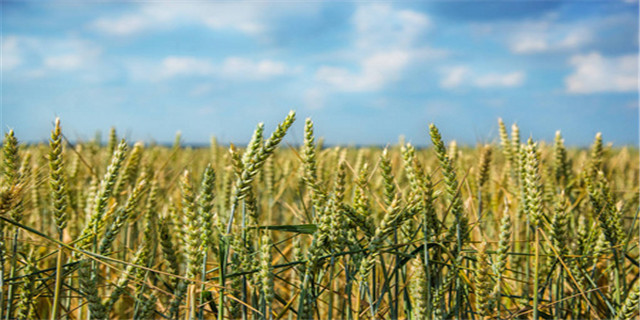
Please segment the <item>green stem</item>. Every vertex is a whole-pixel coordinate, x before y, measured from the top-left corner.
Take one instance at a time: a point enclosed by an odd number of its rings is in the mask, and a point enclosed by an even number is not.
[[[72,298],[68,295],[67,295],[64,300],[65,309],[67,310],[71,310],[71,308]],[[74,286],[73,285],[73,279],[72,277],[70,278],[65,278],[65,282],[67,282],[67,286],[70,287]],[[65,319],[69,319],[69,314],[68,312],[65,316]],[[71,258],[67,258],[67,263],[70,263]]]
[[[621,269],[619,255],[618,250],[614,248],[613,250],[615,263],[614,281],[615,291],[614,297],[616,306],[620,307],[622,305],[621,294],[622,289],[621,286],[620,279]]]
[[[353,320],[353,316],[352,295],[352,286],[353,282],[349,265],[351,262],[350,260],[349,262],[345,262],[345,274],[347,278],[345,287],[346,303],[346,315],[347,320]]]
[[[191,320],[195,319],[196,309],[196,302],[195,293],[196,285],[195,283],[191,283],[190,285],[189,283],[188,294],[189,299],[188,302],[189,306],[188,315],[188,319]]]
[[[555,300],[559,302],[556,305],[555,311],[555,315],[554,319],[562,319],[562,304],[563,280],[564,272],[561,268],[559,271],[560,274],[556,282],[556,298]]]
[[[395,298],[394,300],[391,296],[392,300],[390,301],[394,301],[393,307],[391,311],[391,317],[394,318],[398,318],[398,312],[399,290],[400,284],[399,273],[400,265],[399,260],[397,254],[395,257],[395,283],[394,294]],[[398,242],[397,235],[397,230],[395,230],[394,233],[394,246],[397,246]],[[391,294],[391,290],[389,290],[390,296]]]
[[[219,284],[220,286],[218,306],[218,320],[224,320],[224,297],[226,281],[226,271],[227,261],[229,253],[229,245],[230,247],[229,238],[231,233],[237,202],[238,201],[233,201],[230,212],[229,221],[228,221],[225,234],[221,236],[220,242],[219,263]]]
[[[334,297],[334,291],[332,287],[332,281],[331,281],[334,277],[334,265],[335,261],[333,253],[333,248],[331,251],[330,272],[330,274],[328,287],[330,288],[329,293],[329,303],[328,307],[327,320],[332,320],[333,307]]]
[[[242,278],[242,293],[241,291],[242,297],[242,301],[246,301],[247,299],[247,279],[246,275],[243,275]],[[247,320],[248,312],[247,306],[243,304],[241,307],[242,313],[242,320]]]
[[[496,282],[496,286],[497,290],[495,298],[496,308],[496,316],[497,320],[501,320],[500,315],[501,317],[500,311],[501,313],[501,292],[502,278],[502,274],[498,272]]]
[[[205,303],[204,298],[205,287],[204,283],[206,282],[206,265],[208,253],[208,251],[205,247],[205,251],[203,257],[202,263],[201,278],[201,282],[202,282],[200,290],[199,303],[200,307],[198,311],[198,320],[202,320],[204,315],[204,307]]]
[[[525,226],[525,245],[526,253],[525,276],[525,282],[523,288],[523,292],[522,296],[526,298],[526,301],[528,301],[530,288],[529,284],[531,279],[531,244],[530,240],[531,234],[530,236],[531,231],[530,222],[528,215],[527,216]]]
[[[10,271],[10,278],[13,279],[15,278],[16,267],[17,257],[16,258],[17,252],[19,229],[16,228],[12,245],[12,253]],[[7,307],[5,317],[6,320],[10,320],[11,319],[13,299],[14,288],[13,281],[9,283],[7,299]]]
[[[56,276],[55,281],[54,296],[52,304],[52,310],[50,318],[52,320],[58,319],[59,310],[60,306],[60,294],[63,281],[63,253],[62,246],[58,246],[58,251],[56,265],[56,270],[55,272]],[[59,234],[59,240],[63,242],[63,235],[61,231]]]
[[[309,267],[305,268],[305,273],[303,282],[301,288],[301,292],[298,298],[299,299],[298,304],[298,319],[305,319],[300,317],[305,316],[304,312],[304,305],[307,301],[306,300],[305,302],[308,289],[310,274]]]
[[[535,248],[534,275],[533,310],[533,320],[539,320],[539,309],[538,311],[539,303],[539,293],[538,295],[539,287],[539,246],[538,225],[534,226],[535,242]]]
[[[4,256],[4,230],[2,230],[4,226],[2,224],[5,222],[0,222],[0,319],[4,318],[3,317],[4,311],[4,286],[5,270],[4,265],[5,261]]]
[[[220,240],[220,248],[219,252],[220,260],[219,265],[219,286],[220,286],[218,306],[218,320],[224,320],[224,300],[226,276],[226,269],[228,254],[229,243],[228,242],[228,233],[222,236]],[[232,210],[232,217],[233,215],[233,208]]]
[[[458,267],[461,267],[457,264],[461,261],[462,241],[462,236],[460,216],[457,216],[457,222],[456,226],[457,232],[457,243],[458,247],[456,251],[456,262],[454,262],[456,265],[454,269],[456,273],[455,275],[456,279],[455,284],[456,282],[456,305],[457,315],[458,319],[463,319],[463,312],[462,308],[463,302],[463,290]]]

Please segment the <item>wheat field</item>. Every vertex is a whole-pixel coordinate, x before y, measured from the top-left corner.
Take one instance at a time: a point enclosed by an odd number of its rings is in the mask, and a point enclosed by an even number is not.
[[[637,148],[608,145],[599,133],[590,148],[566,148],[560,132],[549,142],[521,139],[517,124],[508,129],[499,119],[500,134],[494,143],[461,148],[441,135],[435,125],[424,124],[424,140],[430,147],[420,149],[408,144],[379,147],[324,147],[314,133],[312,120],[306,119],[303,145],[296,147],[281,143],[296,116],[292,111],[269,135],[259,123],[245,148],[218,144],[214,138],[208,148],[182,147],[179,135],[172,147],[121,140],[113,129],[105,146],[98,141],[69,143],[57,119],[48,144],[21,144],[18,132],[10,131],[4,136],[0,188],[1,319],[463,319],[637,319],[639,293],[639,157]]]

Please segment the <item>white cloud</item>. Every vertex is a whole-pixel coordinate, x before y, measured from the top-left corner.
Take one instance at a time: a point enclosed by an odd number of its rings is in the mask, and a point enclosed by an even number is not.
[[[298,68],[294,68],[287,66],[284,62],[269,60],[251,61],[253,60],[237,57],[231,57],[226,59],[222,65],[221,70],[224,75],[235,78],[246,78],[260,80],[284,75],[294,73],[301,70]]]
[[[520,35],[510,44],[510,48],[512,52],[517,53],[524,53],[543,52],[548,50],[549,46],[547,39],[544,35],[536,34],[529,34],[527,35]]]
[[[454,88],[460,86],[466,79],[470,72],[469,68],[465,66],[457,66],[449,69],[445,71],[445,76],[440,82],[440,86],[443,88]]]
[[[80,39],[67,39],[60,41],[55,41],[51,44],[43,43],[42,52],[43,50],[43,65],[48,69],[58,71],[71,71],[96,67],[99,65],[99,59],[103,51],[99,46],[92,42]]]
[[[365,59],[361,64],[361,69],[360,73],[353,73],[346,69],[326,66],[320,67],[316,74],[317,79],[328,84],[341,91],[354,91],[352,92],[377,90],[383,87],[386,83],[398,80],[401,73],[408,63],[411,55],[405,51],[397,50],[396,51],[384,52],[375,54]]]
[[[212,63],[205,59],[200,59],[192,57],[173,56],[169,56],[162,61],[161,65],[162,69],[161,74],[161,78],[169,78],[177,76],[209,75],[213,73],[215,69]]]
[[[549,15],[540,20],[519,22],[515,25],[506,26],[502,26],[501,30],[513,30],[507,38],[510,51],[517,54],[529,54],[580,49],[589,44],[594,40],[594,25],[601,22],[593,21],[574,23],[559,23],[556,21],[557,15]]]
[[[525,74],[520,71],[515,71],[517,72],[505,73],[506,74],[492,73],[488,74],[477,77],[474,82],[477,87],[485,88],[488,87],[515,87],[519,86],[523,83],[525,78]]]
[[[318,88],[311,88],[304,92],[303,98],[304,104],[308,109],[312,110],[316,110],[321,109],[325,106],[326,94],[325,92]]]
[[[243,80],[265,80],[299,72],[300,68],[289,66],[282,62],[267,59],[256,61],[240,57],[229,57],[219,64],[214,64],[212,60],[186,56],[169,56],[162,60],[161,64],[160,79],[167,79],[175,77],[188,77],[211,76],[221,77]]]
[[[93,28],[107,34],[116,35],[127,35],[141,31],[147,28],[152,24],[150,19],[146,19],[142,16],[130,15],[126,15],[118,18],[99,18],[92,23]]]
[[[424,106],[424,114],[431,118],[434,118],[459,115],[461,112],[465,112],[458,103],[450,100],[442,99],[435,99],[427,101]]]
[[[211,92],[214,88],[213,84],[208,83],[204,83],[196,86],[191,90],[190,90],[189,94],[192,96],[200,96],[205,95]]]
[[[3,56],[1,70],[9,70],[18,67],[22,62],[21,53],[18,44],[18,38],[14,36],[6,36],[2,41],[2,52]]]
[[[515,53],[522,54],[528,54],[552,51],[575,49],[580,48],[589,43],[592,39],[590,32],[586,30],[574,30],[561,34],[552,34],[558,31],[538,32],[526,31],[515,35],[510,44],[510,50]]]
[[[356,63],[355,71],[347,68],[325,65],[319,67],[316,73],[316,79],[338,91],[359,92],[380,90],[389,83],[399,80],[407,67],[415,61],[442,56],[445,52],[425,47],[417,47],[418,38],[431,26],[429,18],[424,14],[409,10],[397,10],[386,4],[360,5],[352,17],[352,22],[354,29],[353,47],[350,51],[351,61]]]
[[[219,109],[213,106],[204,106],[196,109],[196,113],[199,115],[204,116],[210,115],[216,113],[218,110]]]
[[[421,13],[409,10],[395,10],[390,5],[384,4],[372,4],[358,7],[352,19],[354,25],[356,30],[356,43],[358,47],[368,49],[386,47],[406,47],[411,46],[418,37],[428,29],[430,25],[430,21],[428,17]]]
[[[638,63],[636,55],[626,55],[608,58],[603,56],[597,52],[593,52],[585,55],[575,55],[570,58],[569,62],[575,69],[573,73],[565,78],[566,91],[570,93],[581,94],[585,94],[607,92],[633,92],[637,90],[638,86]]]
[[[84,80],[93,79],[88,70],[94,70],[99,64],[97,61],[101,53],[101,48],[94,43],[85,40],[74,38],[45,38],[8,35],[2,41],[3,59],[2,66],[3,70],[8,70],[21,68],[21,75],[30,78],[37,78],[49,75],[53,72],[67,72],[80,70],[87,71],[83,75]]]
[[[568,49],[579,48],[591,42],[593,37],[590,31],[582,29],[573,30],[568,33],[559,41],[557,46],[560,48],[564,48]]]
[[[45,57],[44,62],[45,67],[51,69],[63,71],[67,71],[74,70],[79,68],[83,65],[85,61],[83,56],[79,54],[64,54],[62,55],[51,56],[49,57]]]
[[[525,73],[521,71],[516,71],[504,73],[476,73],[467,66],[453,66],[455,67],[444,68],[442,71],[443,76],[440,82],[440,86],[445,89],[452,89],[468,85],[482,88],[515,87],[521,86],[523,84],[526,77]]]
[[[265,30],[265,25],[262,21],[265,5],[243,2],[223,2],[161,3],[142,3],[137,11],[116,17],[105,17],[97,19],[89,24],[90,28],[103,33],[116,36],[126,36],[150,30],[170,29],[178,25],[203,25],[211,29],[218,30],[224,29],[235,30],[246,34],[255,35],[259,34]]]

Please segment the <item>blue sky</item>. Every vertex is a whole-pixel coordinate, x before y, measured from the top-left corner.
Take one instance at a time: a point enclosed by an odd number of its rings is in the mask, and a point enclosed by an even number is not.
[[[292,109],[296,110],[299,118],[288,139],[289,143],[301,143],[304,118],[313,117],[317,134],[331,144],[386,144],[396,142],[401,135],[416,145],[428,145],[428,123],[439,125],[445,139],[467,144],[497,141],[497,117],[520,124],[522,135],[550,141],[559,129],[569,145],[588,145],[598,130],[613,144],[638,144],[638,1],[472,1],[419,2],[243,1],[170,3],[165,1],[116,2],[108,1],[2,2],[2,131],[12,127],[22,141],[46,140],[55,116],[61,117],[65,134],[71,139],[90,139],[98,129],[105,133],[111,125],[130,140],[170,142],[178,130],[186,143],[206,143],[214,135],[224,142],[246,143],[257,122],[264,121],[268,131]]]

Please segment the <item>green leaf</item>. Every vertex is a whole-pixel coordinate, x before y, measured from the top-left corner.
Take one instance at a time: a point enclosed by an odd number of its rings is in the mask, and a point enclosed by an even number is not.
[[[307,234],[314,234],[317,229],[317,225],[315,224],[303,224],[301,225],[288,225],[266,226],[261,226],[257,228],[259,229],[272,230],[278,231],[282,231],[298,233]]]

